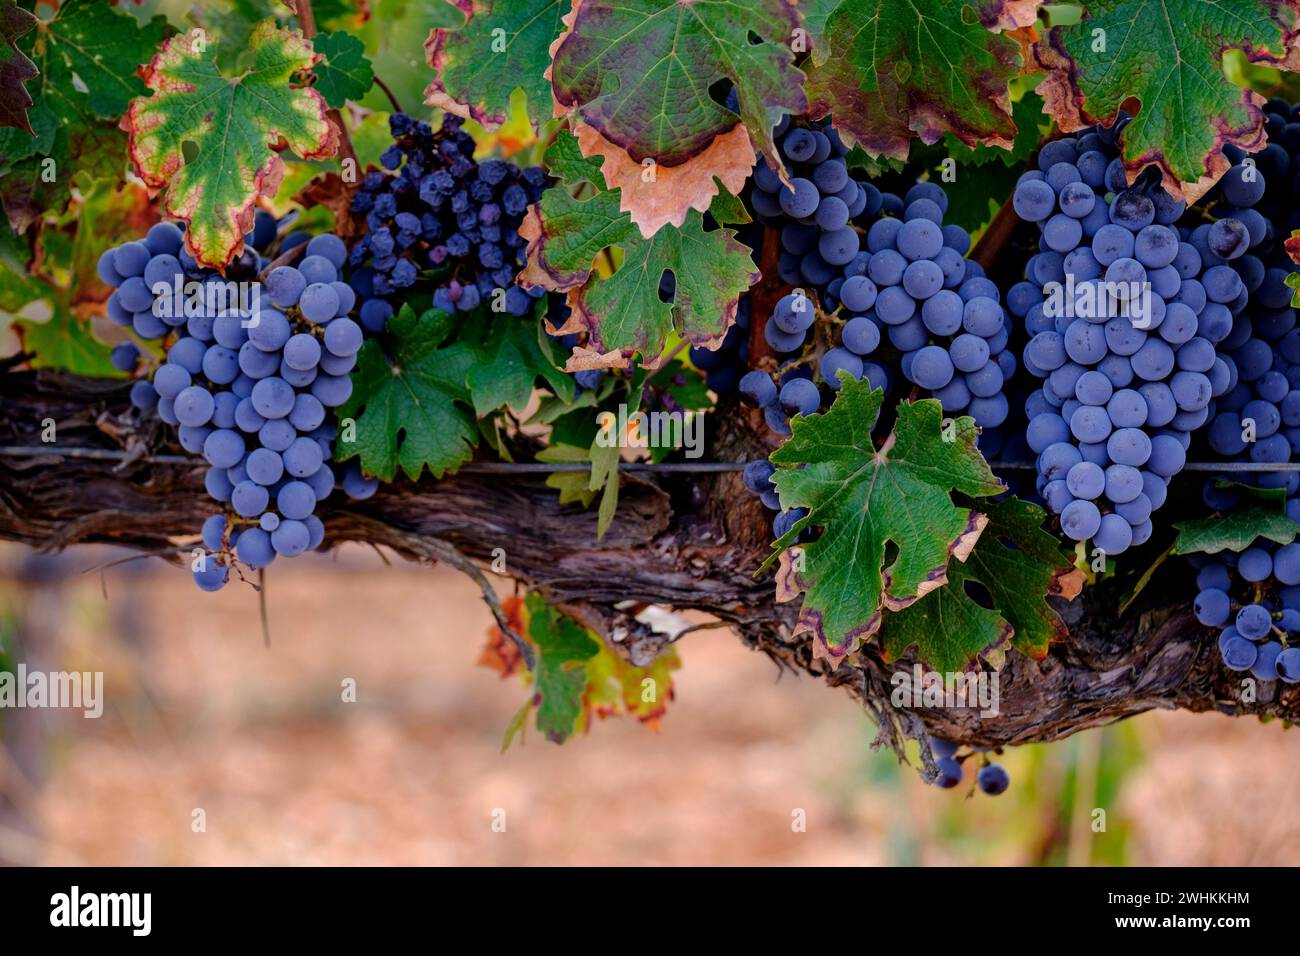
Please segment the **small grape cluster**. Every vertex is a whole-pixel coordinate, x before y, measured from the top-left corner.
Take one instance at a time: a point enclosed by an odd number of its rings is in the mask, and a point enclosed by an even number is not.
[[[526,291],[513,283],[525,256],[525,240],[517,233],[528,205],[538,202],[548,182],[544,170],[534,167],[525,169],[501,160],[474,161],[474,139],[462,129],[463,119],[447,114],[439,131],[399,111],[389,118],[394,142],[379,158],[385,171],[367,171],[352,204],[353,213],[365,217],[366,231],[348,253],[348,262],[355,269],[349,281],[361,301],[359,319],[366,331],[379,332],[393,312],[393,297],[414,285],[421,274],[429,270],[437,283],[433,305],[447,312],[472,311],[500,296],[500,310],[516,316],[529,315],[542,289]]]
[[[1008,303],[1031,337],[1023,354],[1025,368],[1044,382],[1026,401],[1027,443],[1037,457],[1037,489],[1070,539],[1089,540],[1106,555],[1116,555],[1151,538],[1151,514],[1165,502],[1169,480],[1184,468],[1192,434],[1213,414],[1213,401],[1237,385],[1238,369],[1218,351],[1232,346],[1233,317],[1245,307],[1249,287],[1233,264],[1263,232],[1259,216],[1198,221],[1205,209],[1190,210],[1166,193],[1153,169],[1129,185],[1118,146],[1124,120],[1112,128],[1098,127],[1047,144],[1039,151],[1038,167],[1023,174],[1012,198],[1016,213],[1040,229],[1039,250],[1027,263],[1026,279],[1008,291]]]
[[[961,764],[956,758],[958,744],[929,735],[927,741],[936,762],[939,775],[931,782],[936,786],[946,789],[957,787],[963,779],[963,772]],[[1003,766],[985,759],[976,776],[976,783],[981,792],[991,796],[1000,795],[1008,789],[1010,784],[1010,776]]]
[[[205,486],[212,498],[229,506],[229,511],[212,515],[201,528],[206,553],[193,572],[201,589],[214,592],[226,584],[235,558],[254,570],[321,545],[325,527],[313,511],[336,486],[330,461],[336,430],[326,411],[345,402],[352,392],[350,374],[364,338],[360,325],[348,316],[354,305],[353,290],[338,276],[347,248],[337,236],[286,235],[280,252],[306,244],[298,265],[272,268],[263,285],[256,284],[258,270],[269,264],[261,252],[276,240],[275,219],[259,213],[242,259],[223,276],[199,266],[184,248],[182,228],[166,221],[151,228],[143,241],[130,241],[104,252],[97,265],[100,278],[114,289],[106,305],[109,318],[147,340],[163,340],[167,356],[149,381],[137,380],[131,388],[131,402],[177,428],[180,446],[208,461]],[[344,473],[344,488],[356,497],[372,495],[377,482],[364,480],[354,465]],[[258,295],[242,297],[229,284],[245,274]]]
[[[1267,681],[1280,679],[1287,683],[1300,683],[1300,646],[1291,646],[1290,635],[1300,633],[1300,544],[1292,542],[1273,551],[1259,546],[1250,547],[1234,557],[1233,568],[1221,560],[1198,560],[1197,593],[1193,611],[1202,625],[1221,628],[1217,647],[1225,666],[1234,671],[1250,671],[1257,679]],[[1243,582],[1245,587],[1233,588]]]

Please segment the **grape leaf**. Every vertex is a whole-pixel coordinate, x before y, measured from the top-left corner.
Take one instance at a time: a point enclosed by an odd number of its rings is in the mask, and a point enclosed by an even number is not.
[[[120,373],[109,362],[110,348],[93,336],[90,321],[79,318],[70,307],[68,290],[33,276],[24,275],[7,269],[0,269],[0,315],[9,315],[23,351],[33,353],[32,367],[65,369],[75,374],[99,377],[121,377]]]
[[[61,213],[72,195],[72,187],[108,178],[118,181],[124,172],[125,135],[113,124],[126,110],[130,97],[146,90],[135,74],[138,66],[148,62],[170,29],[161,15],[143,23],[105,3],[88,0],[69,0],[19,41],[19,47],[35,61],[41,73],[31,92],[35,101],[29,115],[34,136],[17,129],[0,128],[0,199],[13,230],[23,232],[45,212]]]
[[[568,27],[553,54],[552,85],[556,102],[629,154],[635,164],[652,157],[659,165],[675,167],[704,152],[717,137],[734,129],[739,119],[758,148],[774,154],[773,129],[783,114],[805,112],[804,74],[796,66],[788,42],[800,24],[794,5],[784,0],[752,0],[744,5],[725,0],[584,0],[566,20]],[[738,96],[739,116],[714,99],[710,90],[724,78],[733,82]]]
[[[475,120],[491,130],[505,122],[511,95],[517,89],[523,90],[534,127],[551,112],[551,90],[546,75],[550,62],[549,49],[562,30],[562,19],[570,5],[566,0],[459,0],[467,21],[458,29],[434,28],[425,44],[427,60],[435,75],[425,92],[425,103]]]
[[[475,418],[470,410],[471,396],[465,385],[475,354],[462,342],[443,346],[454,326],[453,318],[432,309],[419,316],[406,303],[386,327],[391,341],[391,362],[377,340],[369,339],[362,347],[353,376],[352,396],[339,410],[339,419],[356,419],[355,442],[336,442],[336,461],[359,457],[362,471],[391,483],[399,467],[413,481],[419,478],[425,465],[437,479],[470,459],[478,438]]]
[[[659,721],[667,711],[667,706],[674,696],[672,672],[681,668],[681,662],[675,646],[669,646],[647,665],[638,666],[628,661],[601,642],[599,653],[587,662],[585,668],[587,681],[583,696],[583,729],[589,730],[594,718],[604,719],[613,716],[632,716],[651,729],[658,730]]]
[[[1204,194],[1229,166],[1221,147],[1231,142],[1250,152],[1263,147],[1265,138],[1260,95],[1236,87],[1223,73],[1222,57],[1226,50],[1241,50],[1249,61],[1297,69],[1296,51],[1289,49],[1296,23],[1295,4],[1264,0],[1089,0],[1083,19],[1077,25],[1053,27],[1033,48],[1038,65],[1048,73],[1038,89],[1059,126],[1068,133],[1100,121],[1112,125],[1124,100],[1134,96],[1142,107],[1124,131],[1123,156],[1130,183],[1148,165],[1160,169],[1167,190],[1192,202]]]
[[[1071,567],[1071,555],[1062,551],[1056,538],[1041,528],[1045,514],[1040,507],[1014,498],[982,501],[978,507],[989,521],[966,561],[949,564],[947,584],[904,609],[884,616],[880,640],[886,659],[895,659],[914,646],[919,659],[938,671],[959,671],[977,656],[998,667],[1007,645],[1041,660],[1051,643],[1068,637],[1068,628],[1045,599],[1048,594],[1076,594],[1081,573]],[[975,599],[981,586],[991,600],[991,608],[984,607]]]
[[[254,205],[260,196],[273,196],[285,169],[276,149],[282,142],[303,159],[321,159],[335,154],[339,131],[327,120],[325,100],[312,88],[292,88],[292,75],[311,69],[320,59],[300,33],[278,29],[270,19],[256,27],[250,41],[254,65],[240,76],[225,76],[185,34],[167,41],[145,72],[145,82],[154,95],[132,100],[124,124],[130,139],[130,155],[140,177],[153,188],[167,187],[166,206],[170,215],[187,220],[186,246],[200,262],[221,269],[243,250],[243,235],[252,228]],[[197,147],[197,156],[187,164],[182,151],[187,141]]]
[[[146,93],[146,86],[136,74],[137,67],[150,61],[158,45],[170,30],[161,14],[142,25],[133,17],[99,0],[66,0],[59,5],[55,16],[39,25],[40,45],[38,64],[44,77],[41,93],[58,115],[70,120],[79,118],[82,112],[78,104],[84,100],[93,115],[102,120],[116,120],[126,111],[131,99]]]
[[[969,417],[958,418],[945,434],[941,427],[942,413],[937,401],[900,402],[893,432],[877,451],[870,434],[881,408],[882,392],[841,372],[842,385],[829,411],[793,419],[793,435],[770,456],[777,469],[772,479],[784,509],[807,508],[810,512],[773,545],[775,550],[763,567],[769,566],[806,526],[821,529],[820,538],[805,545],[790,585],[804,594],[799,629],[814,632],[817,653],[837,663],[880,628],[882,609],[899,610],[946,583],[949,558],[967,559],[987,519],[952,502],[952,490],[979,498],[1004,491],[975,446],[976,426]],[[898,553],[886,568],[889,546]]]
[[[951,133],[969,146],[981,143],[1011,149],[1016,135],[1007,84],[1020,72],[1022,57],[1016,39],[993,32],[1032,24],[1038,0],[935,0],[921,7],[910,0],[844,0],[826,19],[824,51],[809,72],[807,88],[813,116],[833,114],[843,141],[860,145],[870,154],[905,159],[914,134],[927,143],[936,143],[944,133]]]
[[[578,622],[547,605],[539,596],[530,594],[525,600],[529,621],[529,637],[538,650],[534,678],[534,692],[537,705],[536,727],[552,742],[563,743],[575,730],[583,711],[583,694],[588,682],[584,664],[599,652],[600,646]]]
[[[588,331],[591,348],[603,353],[616,351],[629,358],[639,351],[648,367],[656,367],[666,347],[668,334],[674,327],[695,346],[716,347],[735,317],[740,295],[759,278],[748,248],[736,241],[734,232],[726,228],[705,232],[702,214],[691,209],[682,228],[665,228],[646,241],[626,213],[619,212],[618,191],[607,189],[595,161],[583,157],[573,134],[561,132],[544,157],[549,171],[563,181],[561,186],[546,190],[539,206],[532,207],[520,231],[529,241],[529,265],[518,281],[568,293],[571,315],[563,331]],[[595,259],[609,247],[623,252],[622,265],[607,279],[594,273]],[[660,301],[660,283],[665,272],[672,273],[676,285],[672,303]],[[595,187],[595,195],[576,200],[570,192],[586,182]]]
[[[532,316],[520,319],[494,314],[491,319],[477,324],[477,330],[484,332],[481,339],[468,341],[474,360],[467,377],[476,414],[481,417],[507,405],[521,412],[532,397],[536,379],[540,376],[561,395],[569,394],[573,388],[572,379],[557,367],[558,351],[553,339],[545,334],[543,324]]]
[[[1201,552],[1213,554],[1226,549],[1237,552],[1247,549],[1259,536],[1282,545],[1291,543],[1300,531],[1300,526],[1286,514],[1286,491],[1282,488],[1261,488],[1234,482],[1221,482],[1220,486],[1237,491],[1243,497],[1230,511],[1210,517],[1185,521],[1173,524],[1178,533],[1172,553],[1183,554]]]
[[[362,42],[349,34],[341,32],[319,33],[312,41],[315,52],[323,58],[313,69],[316,77],[315,89],[321,93],[329,107],[340,108],[349,100],[359,101],[373,85],[373,69],[365,54]]]
[[[37,25],[37,18],[30,13],[16,6],[13,0],[0,0],[0,126],[15,128],[34,135],[27,112],[34,102],[23,84],[37,76],[38,71],[34,63],[18,49],[15,41],[32,30]]]

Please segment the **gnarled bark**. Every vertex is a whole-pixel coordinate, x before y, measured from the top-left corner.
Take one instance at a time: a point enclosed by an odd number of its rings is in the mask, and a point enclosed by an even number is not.
[[[665,637],[634,621],[635,604],[653,604],[706,611],[733,625],[740,638],[787,668],[816,675],[853,693],[878,719],[885,744],[924,731],[984,748],[1053,739],[1158,707],[1296,718],[1300,713],[1300,688],[1261,682],[1256,702],[1241,703],[1242,681],[1219,665],[1213,636],[1195,622],[1186,603],[1192,592],[1186,569],[1171,563],[1121,618],[1119,586],[1102,583],[1062,609],[1072,635],[1039,662],[1012,652],[1000,674],[998,717],[980,717],[976,709],[905,709],[890,704],[891,676],[911,662],[886,663],[870,648],[834,671],[814,658],[807,634],[791,638],[795,608],[774,603],[772,579],[752,576],[768,550],[768,516],[735,474],[625,477],[617,517],[602,541],[595,538],[595,512],[560,504],[542,476],[465,473],[440,481],[399,479],[365,502],[348,502],[337,494],[322,507],[328,542],[354,540],[384,545],[411,559],[436,559],[442,541],[485,566],[502,547],[509,574],[566,606],[604,633],[628,659],[644,663],[662,647]],[[145,550],[164,550],[193,535],[212,508],[202,487],[203,465],[144,461],[148,455],[179,454],[162,425],[131,410],[123,383],[0,369],[0,446],[37,446],[45,423],[54,421],[57,439],[43,457],[0,457],[0,537],[51,550],[82,542],[107,542]],[[760,453],[746,412],[722,417],[732,427],[714,438],[719,460]],[[60,447],[138,451],[140,458],[125,462],[59,456]]]

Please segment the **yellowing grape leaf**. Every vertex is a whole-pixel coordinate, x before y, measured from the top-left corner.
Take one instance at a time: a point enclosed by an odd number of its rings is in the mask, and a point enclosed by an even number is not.
[[[1000,667],[1005,649],[1010,646],[1040,660],[1052,642],[1065,639],[1068,628],[1045,599],[1050,593],[1073,597],[1078,591],[1081,575],[1055,537],[1041,528],[1045,514],[1040,507],[1014,498],[980,501],[978,508],[989,520],[966,561],[949,563],[947,584],[901,610],[884,615],[879,641],[887,660],[893,660],[915,647],[918,658],[937,671],[952,672],[966,668],[976,657]]]
[[[252,228],[255,203],[260,196],[274,197],[284,169],[278,150],[286,146],[303,159],[323,159],[336,153],[339,132],[326,117],[326,101],[312,88],[292,88],[292,76],[311,69],[320,59],[300,33],[277,28],[271,19],[256,26],[250,41],[253,66],[240,76],[224,76],[211,55],[186,34],[170,39],[145,72],[145,82],[153,95],[133,100],[123,123],[130,137],[130,155],[140,177],[155,188],[166,188],[167,212],[188,222],[186,246],[205,265],[221,269],[243,250],[243,235]],[[186,163],[183,147],[188,142],[198,150],[192,161]]]
[[[820,536],[803,546],[782,587],[785,598],[804,593],[798,628],[814,632],[815,653],[837,663],[880,629],[882,612],[906,607],[946,583],[950,557],[966,561],[988,519],[952,501],[953,490],[978,498],[1004,491],[975,446],[974,420],[962,416],[946,432],[941,426],[942,412],[937,401],[900,402],[893,431],[877,448],[871,433],[882,404],[882,394],[865,379],[858,381],[841,372],[841,387],[829,411],[793,419],[793,435],[770,456],[777,469],[772,479],[784,509],[805,508],[810,512],[778,540],[764,568],[777,559],[805,527],[818,529]]]
[[[501,606],[515,632],[535,649],[536,667],[530,672],[516,644],[496,625],[491,626],[477,663],[498,673],[504,679],[517,676],[528,683],[533,692],[508,726],[503,751],[525,729],[528,717],[535,708],[538,728],[553,742],[562,743],[575,732],[589,732],[595,720],[616,716],[631,716],[654,731],[674,696],[672,673],[682,666],[676,648],[670,646],[644,667],[631,664],[571,617],[547,605],[541,597],[531,593],[524,598],[511,596]]]
[[[906,159],[913,135],[929,145],[948,132],[970,147],[980,143],[1011,149],[1016,135],[1008,84],[1021,71],[1021,48],[1014,38],[995,32],[1030,25],[1036,14],[1039,0],[931,0],[921,5],[910,0],[844,0],[825,18],[822,41],[809,72],[807,88],[813,116],[832,114],[844,142],[859,145],[870,154]]]
[[[517,88],[524,91],[529,116],[534,126],[550,113],[551,93],[546,73],[550,63],[549,49],[561,31],[563,17],[569,6],[568,0],[457,0],[456,5],[466,17],[463,25],[457,28],[433,28],[425,45],[428,62],[435,75],[425,92],[425,103],[474,120],[491,130],[505,123],[511,95]]]
[[[656,731],[674,696],[672,673],[682,666],[676,647],[669,646],[648,665],[638,666],[629,662],[601,642],[600,652],[586,663],[587,684],[583,697],[583,726],[589,731],[594,718],[603,719],[614,716],[632,716],[649,728]]]
[[[1229,167],[1221,147],[1230,142],[1250,152],[1264,146],[1262,96],[1232,84],[1223,74],[1223,52],[1240,49],[1249,61],[1295,70],[1300,64],[1296,47],[1297,3],[1271,0],[1089,0],[1083,19],[1077,25],[1053,27],[1033,48],[1037,65],[1048,72],[1038,89],[1059,126],[1068,132],[1099,122],[1112,125],[1124,100],[1136,97],[1141,107],[1123,134],[1123,160],[1131,183],[1147,165],[1160,169],[1167,192],[1191,202],[1203,195]]]
[[[681,228],[666,228],[646,241],[628,215],[619,211],[618,191],[607,188],[595,162],[582,156],[574,135],[562,131],[546,154],[547,169],[562,180],[561,186],[546,190],[539,205],[532,207],[520,231],[528,241],[528,266],[518,281],[567,293],[571,314],[563,330],[589,332],[588,350],[607,355],[604,364],[621,364],[618,357],[641,353],[646,367],[657,368],[673,328],[693,344],[715,348],[734,319],[740,295],[759,279],[748,248],[737,241],[732,230],[722,228],[705,232],[702,213],[692,210]],[[622,265],[606,278],[593,271],[597,257],[610,247],[622,250]],[[665,273],[672,273],[675,288],[670,302],[661,301],[660,290]],[[595,194],[579,200],[571,193],[584,183],[595,188]]]

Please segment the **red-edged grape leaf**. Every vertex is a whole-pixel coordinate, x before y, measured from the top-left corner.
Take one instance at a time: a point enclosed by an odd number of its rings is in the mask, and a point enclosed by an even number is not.
[[[946,132],[971,146],[981,143],[1010,149],[1016,136],[1007,84],[1020,72],[1022,58],[1018,41],[995,31],[1032,24],[1039,0],[932,0],[924,5],[905,0],[844,0],[825,20],[823,52],[816,54],[807,85],[812,115],[833,114],[842,139],[871,153],[905,160],[913,135],[933,144]]]
[[[367,93],[373,84],[373,70],[370,62],[366,56],[363,43],[347,32],[319,33],[312,41],[315,52],[322,58],[313,69],[316,77],[314,88],[323,96],[330,107],[340,108],[349,100],[358,101]]]
[[[1136,98],[1142,107],[1123,133],[1123,158],[1131,183],[1145,166],[1154,165],[1161,171],[1167,191],[1191,202],[1203,195],[1229,166],[1220,149],[1229,142],[1249,151],[1262,147],[1265,138],[1260,95],[1234,85],[1224,76],[1222,58],[1225,50],[1241,50],[1249,61],[1295,69],[1300,65],[1293,45],[1297,16],[1296,3],[1271,0],[1089,0],[1083,19],[1077,25],[1053,27],[1034,47],[1034,58],[1048,74],[1038,89],[1061,129],[1071,131],[1099,122],[1111,125],[1125,99]]]
[[[777,469],[772,479],[784,509],[805,508],[810,512],[777,541],[765,567],[773,562],[806,526],[819,529],[820,537],[805,545],[788,584],[804,594],[798,629],[813,631],[816,653],[836,663],[880,629],[882,613],[906,607],[946,583],[950,557],[966,560],[987,520],[974,510],[956,506],[951,497],[953,490],[978,498],[1004,491],[975,446],[976,431],[972,418],[960,417],[945,433],[938,401],[899,402],[894,430],[877,449],[871,433],[881,408],[882,394],[865,379],[858,381],[841,372],[841,387],[829,411],[793,419],[793,435],[770,456]],[[886,566],[888,549],[892,546],[897,556]]]
[[[435,75],[426,90],[426,103],[475,120],[491,130],[505,122],[511,94],[522,87],[527,100],[529,115],[534,127],[551,112],[551,89],[545,73],[550,65],[549,49],[562,30],[562,19],[571,4],[566,0],[458,0],[456,5],[467,18],[460,28],[434,28],[425,45],[428,62]]]
[[[1045,599],[1050,594],[1077,594],[1079,571],[1071,567],[1071,555],[1061,550],[1058,540],[1041,527],[1045,514],[1040,507],[1014,498],[982,501],[977,507],[989,520],[966,561],[949,563],[947,584],[900,611],[885,614],[879,640],[887,660],[895,659],[914,647],[918,658],[937,671],[959,671],[979,657],[997,668],[1008,645],[1041,660],[1051,643],[1066,638],[1068,628]]]
[[[11,127],[34,134],[26,112],[34,102],[23,84],[37,76],[38,71],[34,63],[20,51],[15,41],[32,30],[37,25],[37,19],[29,12],[20,8],[11,0],[0,0],[0,126]]]
[[[551,84],[558,106],[599,131],[603,137],[627,152],[635,164],[651,158],[661,166],[679,166],[704,152],[716,138],[742,122],[755,144],[770,155],[775,150],[771,132],[783,114],[805,112],[804,75],[796,66],[789,44],[800,24],[795,6],[785,0],[752,0],[742,5],[729,0],[584,0],[566,20],[568,27],[555,49]],[[714,99],[709,90],[725,78],[733,83],[738,95],[739,116]]]
[[[417,317],[411,306],[405,304],[387,325],[391,360],[377,341],[369,338],[363,346],[352,376],[353,394],[339,410],[339,419],[352,418],[356,423],[355,442],[336,442],[336,461],[359,457],[362,471],[391,483],[399,468],[413,481],[418,479],[426,465],[436,479],[471,459],[479,434],[465,382],[476,358],[464,343],[444,345],[454,326],[452,318],[432,309]]]
[[[303,159],[323,159],[336,153],[339,133],[326,117],[326,103],[318,91],[291,85],[293,75],[310,70],[321,59],[299,32],[278,29],[272,20],[261,22],[251,36],[252,66],[238,77],[221,74],[212,55],[201,51],[187,34],[169,39],[145,71],[145,82],[153,95],[133,100],[123,123],[130,137],[130,155],[140,177],[154,188],[166,188],[166,208],[171,215],[187,221],[186,246],[201,264],[221,269],[243,250],[243,235],[252,228],[254,207],[259,196],[273,196],[285,169],[277,150],[283,144]],[[197,155],[187,164],[182,149],[187,142],[197,148]]]
[[[619,358],[641,353],[647,367],[656,367],[665,349],[669,332],[674,329],[694,344],[715,348],[735,317],[740,295],[759,279],[748,248],[736,240],[732,229],[705,231],[702,213],[691,209],[682,228],[667,227],[645,240],[629,215],[620,211],[618,190],[608,190],[595,160],[583,158],[574,135],[562,131],[544,157],[548,170],[563,182],[545,192],[540,205],[532,207],[520,231],[529,241],[529,265],[518,281],[568,293],[571,315],[565,330],[590,332],[589,349],[609,356],[604,364],[621,364]],[[594,273],[595,258],[613,246],[623,252],[622,265],[607,278]],[[665,271],[674,275],[675,292],[670,302],[660,301],[660,284]],[[585,182],[595,188],[594,195],[578,200],[570,192]]]

